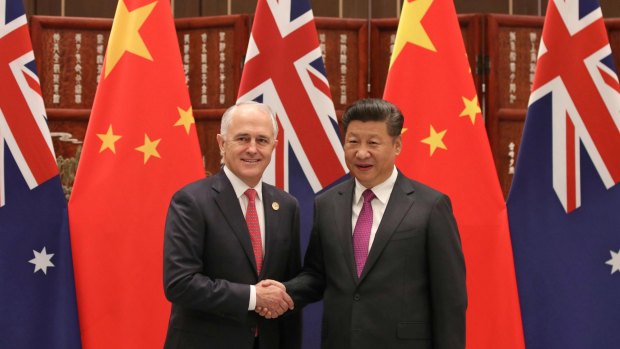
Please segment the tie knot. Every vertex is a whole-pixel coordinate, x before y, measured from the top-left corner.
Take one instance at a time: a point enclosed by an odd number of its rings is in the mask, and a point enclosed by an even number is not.
[[[256,197],[257,193],[255,189],[250,188],[245,191],[245,195],[247,196],[250,202],[254,202]]]
[[[374,193],[373,193],[371,189],[366,189],[362,194],[362,195],[364,199],[364,203],[369,203],[376,197]]]

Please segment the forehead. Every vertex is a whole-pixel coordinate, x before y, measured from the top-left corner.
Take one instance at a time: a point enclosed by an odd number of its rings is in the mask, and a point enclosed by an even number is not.
[[[270,115],[252,106],[242,106],[237,109],[232,117],[228,132],[234,134],[258,134],[272,136],[273,134],[273,127],[271,117]]]
[[[382,121],[364,121],[355,120],[350,122],[347,128],[346,135],[349,136],[365,136],[370,137],[374,136],[383,137],[389,137],[387,126],[386,122]]]

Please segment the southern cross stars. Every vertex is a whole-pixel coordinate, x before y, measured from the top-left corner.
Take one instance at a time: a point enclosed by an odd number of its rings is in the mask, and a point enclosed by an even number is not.
[[[613,257],[609,260],[605,263],[611,266],[612,266],[611,274],[613,274],[616,272],[620,272],[620,249],[618,252],[610,251],[611,257]]]
[[[28,262],[35,265],[34,273],[40,270],[45,274],[47,273],[47,267],[54,267],[54,264],[50,261],[54,254],[47,254],[45,246],[40,252],[33,250],[35,258],[32,259]]]

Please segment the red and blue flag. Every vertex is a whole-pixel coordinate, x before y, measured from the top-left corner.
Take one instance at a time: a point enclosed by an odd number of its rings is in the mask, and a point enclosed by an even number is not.
[[[238,100],[254,100],[269,105],[277,116],[279,126],[278,143],[271,162],[264,175],[265,180],[289,192],[299,200],[301,210],[302,248],[306,248],[310,234],[314,195],[347,174],[335,110],[332,100],[312,11],[308,0],[259,0],[256,11],[241,81]],[[304,311],[304,348],[319,347],[320,307],[312,304]]]
[[[550,1],[547,11],[533,86],[514,178],[508,201],[509,216],[526,344],[527,349],[609,348],[618,346],[620,336],[617,327],[620,321],[620,217],[618,209],[620,205],[620,105],[620,88],[601,10],[596,0],[567,1]]]
[[[81,348],[76,303],[72,259],[69,237],[66,200],[63,193],[48,126],[25,14],[21,0],[0,0],[0,79],[2,86],[0,97],[0,278],[2,282],[0,296],[0,348]]]

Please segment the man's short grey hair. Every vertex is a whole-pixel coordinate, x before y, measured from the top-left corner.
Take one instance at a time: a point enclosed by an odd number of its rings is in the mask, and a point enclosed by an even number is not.
[[[276,117],[272,110],[268,105],[261,103],[253,101],[241,101],[243,102],[238,102],[234,105],[228,108],[224,113],[221,120],[220,135],[224,138],[226,138],[227,131],[230,124],[237,108],[242,106],[246,106],[251,105],[259,111],[270,116],[272,122],[274,137],[274,139],[277,138],[278,132],[278,126],[277,122]]]

